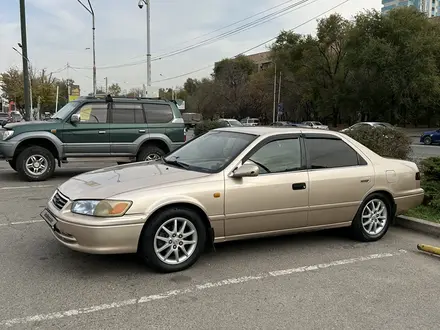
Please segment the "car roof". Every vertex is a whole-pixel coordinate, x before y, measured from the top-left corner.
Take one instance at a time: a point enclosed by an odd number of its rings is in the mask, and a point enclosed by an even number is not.
[[[256,126],[252,127],[245,126],[241,127],[235,127],[219,128],[215,130],[217,130],[233,132],[251,134],[260,136],[282,134],[286,134],[293,133],[291,134],[303,133],[324,134],[328,135],[341,136],[341,133],[325,130],[320,130],[305,128],[291,127],[289,126],[280,130],[280,128],[273,127],[267,126]]]

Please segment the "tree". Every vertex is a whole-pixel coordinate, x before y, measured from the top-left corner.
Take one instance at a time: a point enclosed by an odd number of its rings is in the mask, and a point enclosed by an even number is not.
[[[118,83],[114,83],[108,87],[108,93],[112,95],[113,96],[120,96],[122,90]]]

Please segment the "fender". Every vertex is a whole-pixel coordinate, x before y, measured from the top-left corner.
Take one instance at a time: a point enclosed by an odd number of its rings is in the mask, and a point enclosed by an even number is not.
[[[21,133],[14,137],[13,137],[7,141],[15,144],[14,153],[15,153],[16,148],[22,143],[28,140],[33,139],[45,139],[51,142],[55,147],[57,151],[57,155],[58,159],[62,159],[63,157],[63,142],[55,135],[49,132],[41,131],[37,131],[39,132],[32,131],[34,132],[27,132]]]
[[[137,154],[139,151],[143,143],[147,141],[154,140],[158,140],[164,142],[167,146],[170,151],[172,150],[171,144],[172,145],[173,144],[170,138],[164,134],[157,133],[154,133],[150,134],[145,134],[141,136],[134,141],[134,143],[136,146],[136,150],[135,154]]]

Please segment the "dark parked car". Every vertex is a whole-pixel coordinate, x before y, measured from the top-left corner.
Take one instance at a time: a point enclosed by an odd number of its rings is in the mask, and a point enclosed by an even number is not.
[[[440,129],[436,129],[438,130],[423,132],[420,138],[420,142],[424,143],[426,145],[436,144],[440,143]]]

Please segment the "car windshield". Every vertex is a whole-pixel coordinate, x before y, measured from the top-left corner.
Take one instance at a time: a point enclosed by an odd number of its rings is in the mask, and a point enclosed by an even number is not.
[[[68,103],[53,115],[49,118],[54,119],[64,119],[78,106],[79,102],[75,101],[73,101]]]
[[[317,123],[316,121],[312,123],[315,125],[322,125],[322,123],[318,122]]]
[[[233,127],[243,126],[239,121],[235,120],[228,120],[229,124]]]
[[[209,173],[214,173],[224,169],[227,166],[257,137],[256,135],[234,132],[230,132],[213,130],[187,143],[180,148],[164,158],[165,163],[170,164],[191,170]]]

